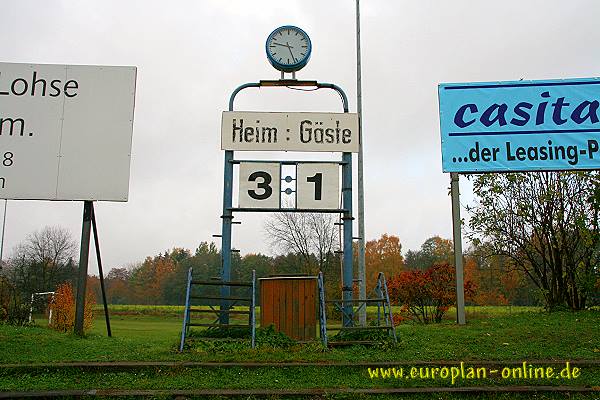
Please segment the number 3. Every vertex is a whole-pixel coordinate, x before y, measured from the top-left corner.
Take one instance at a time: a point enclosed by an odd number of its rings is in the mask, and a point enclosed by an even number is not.
[[[262,178],[263,182],[257,183],[257,188],[265,191],[261,194],[258,194],[254,189],[248,190],[248,195],[252,198],[256,200],[263,200],[267,199],[271,196],[273,191],[270,185],[272,181],[271,175],[264,171],[257,171],[249,175],[248,180],[255,182],[258,178]]]

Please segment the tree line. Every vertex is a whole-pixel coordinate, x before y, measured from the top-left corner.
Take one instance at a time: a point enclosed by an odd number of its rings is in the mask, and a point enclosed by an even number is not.
[[[193,252],[187,249],[177,248],[152,256],[129,268],[113,268],[106,276],[107,297],[110,304],[155,304],[180,305],[184,303],[185,289],[188,269],[193,268],[194,276],[200,279],[218,278],[220,274],[220,250],[214,243],[202,242]],[[484,256],[486,248],[472,247],[465,255],[465,280],[473,284],[474,294],[468,303],[475,305],[544,305],[533,283],[528,281],[526,276],[510,266],[509,260],[499,257],[491,258]],[[419,249],[408,251],[405,258],[402,254],[400,241],[397,236],[385,234],[378,239],[366,242],[366,272],[368,294],[374,290],[378,273],[383,272],[389,280],[404,271],[423,270],[435,265],[453,265],[454,259],[452,241],[437,236],[427,239]],[[320,271],[324,273],[326,291],[328,298],[339,298],[341,294],[341,279],[339,254],[331,253],[328,258],[335,261],[320,264],[317,255],[312,255],[309,262],[304,254],[291,252],[284,255],[272,256],[261,254],[232,254],[232,280],[248,282],[254,269],[258,278],[282,275],[314,275]],[[90,286],[100,302],[99,281],[97,277],[90,277]],[[216,295],[218,289],[204,289]]]

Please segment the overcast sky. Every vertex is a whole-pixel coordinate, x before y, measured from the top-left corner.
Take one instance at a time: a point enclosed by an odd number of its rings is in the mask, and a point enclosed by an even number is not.
[[[355,1],[349,0],[250,1],[246,0],[183,1],[121,0],[3,0],[0,30],[0,61],[7,62],[136,66],[138,70],[129,203],[97,203],[96,210],[104,262],[108,269],[127,265],[176,246],[193,249],[202,241],[211,241],[213,234],[220,233],[223,177],[223,153],[220,149],[220,121],[231,91],[241,83],[279,78],[279,73],[270,66],[263,51],[266,38],[275,27],[291,24],[305,29],[314,44],[311,61],[296,77],[336,83],[349,94],[351,111],[356,111]],[[437,92],[438,83],[600,76],[598,17],[600,8],[599,0],[431,0],[361,1],[362,34],[366,236],[370,240],[384,233],[399,235],[404,251],[417,248],[433,234],[451,238],[451,211],[448,193],[449,175],[442,173]],[[4,257],[31,232],[48,225],[63,225],[80,241],[82,202],[8,201]],[[236,110],[289,111],[341,111],[340,99],[332,91],[300,92],[283,89],[249,89],[238,96]],[[240,214],[243,224],[234,226],[233,245],[244,253],[271,253],[262,231],[263,214]],[[332,159],[330,154],[263,154],[242,157]],[[463,205],[472,199],[468,183],[461,182]],[[90,273],[98,271],[92,260]]]

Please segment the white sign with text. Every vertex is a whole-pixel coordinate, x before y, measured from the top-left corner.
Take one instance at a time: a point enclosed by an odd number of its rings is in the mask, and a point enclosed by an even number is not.
[[[239,170],[239,207],[244,208],[269,208],[276,209],[280,207],[280,189],[281,185],[280,176],[280,164],[271,162],[258,163],[256,162],[241,162]]]
[[[300,209],[339,209],[340,198],[339,183],[339,165],[336,163],[299,163],[297,166],[297,182],[296,186],[297,194],[296,207]]]
[[[298,112],[294,113],[272,112],[223,112],[222,119],[221,142],[223,150],[244,151],[292,151],[315,152],[358,152],[359,146],[358,117],[356,113],[306,113]]]
[[[136,67],[79,66],[32,64],[0,63],[0,199],[56,200],[89,200],[128,201],[136,74]]]

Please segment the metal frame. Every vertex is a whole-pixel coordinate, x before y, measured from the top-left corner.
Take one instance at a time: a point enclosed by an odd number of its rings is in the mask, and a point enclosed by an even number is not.
[[[189,317],[190,297],[192,278],[192,270],[191,266],[188,271],[188,275],[186,293],[186,301],[185,305],[183,322],[181,338],[179,350],[181,353],[183,350],[184,344],[189,322]]]
[[[345,213],[347,209],[309,209],[287,208],[236,208],[232,207],[229,211],[238,212],[288,212],[311,213]]]
[[[371,329],[386,329],[396,344],[397,338],[386,280],[383,272],[379,272],[376,286],[373,291],[374,291],[375,298],[366,298],[346,300],[325,300],[325,297],[321,273],[319,276],[319,288],[321,335],[322,341],[324,345],[331,344],[331,345],[342,344],[367,344],[372,342],[368,341],[353,342],[349,341],[341,342],[328,342],[327,330],[335,330],[356,329],[360,330]],[[376,303],[377,307],[377,325],[373,326],[348,326],[343,324],[341,327],[327,326],[326,312],[325,303],[332,303],[341,312],[343,317],[347,316],[345,311],[347,306],[353,309],[353,304],[358,304],[357,311],[364,307],[365,311],[367,303]],[[381,309],[383,307],[383,317],[384,323],[382,326]]]
[[[321,340],[324,346],[327,346],[328,342],[327,329],[326,330],[327,324],[326,316],[325,297],[323,277],[323,273],[319,272],[317,280],[318,284],[319,296],[319,310],[320,330],[320,334]]]
[[[109,314],[106,295],[105,285],[104,278],[103,269],[100,251],[99,239],[97,230],[97,226],[94,207],[92,202],[91,210],[92,216],[91,214],[92,229],[94,238],[94,242],[96,253],[100,284],[102,296],[104,312],[105,316],[105,321],[107,332],[108,337],[112,337]]]
[[[309,213],[343,213],[347,210],[342,208],[331,209],[333,208],[321,209],[307,209],[292,207],[283,207],[281,193],[289,194],[294,193],[295,203],[297,206],[297,190],[293,190],[289,193],[280,189],[279,198],[279,208],[267,208],[263,207],[259,208],[249,207],[233,207],[229,210],[233,212],[280,212],[284,211],[288,212]],[[285,181],[283,174],[283,166],[296,166],[296,176],[297,174],[297,167],[301,164],[337,164],[343,167],[347,163],[343,161],[320,161],[310,160],[305,162],[300,160],[280,161],[248,160],[232,160],[231,164],[250,163],[256,164],[260,163],[279,164],[280,180]],[[298,179],[293,177],[291,181],[295,181]]]
[[[32,293],[31,297],[31,301],[29,314],[29,318],[28,320],[30,324],[33,320],[33,308],[35,296],[51,295],[50,296],[50,302],[54,301],[55,292],[53,291],[49,291],[45,292],[38,292]],[[53,315],[52,305],[50,305],[49,308],[48,324],[51,325],[52,321],[52,313]]]
[[[252,272],[252,282],[237,282],[217,280],[211,281],[199,281],[193,279],[193,268],[190,267],[188,271],[187,280],[185,304],[179,351],[182,352],[185,344],[186,337],[189,333],[189,327],[193,326],[216,327],[220,326],[231,327],[249,327],[251,331],[251,346],[255,349],[256,327],[256,274],[254,269]],[[241,297],[221,297],[205,295],[196,296],[192,296],[192,285],[218,286],[225,287],[238,286],[251,288],[251,295],[249,298]],[[206,309],[192,309],[191,299],[196,298],[215,300],[221,300],[221,304],[225,301],[228,305],[228,310],[217,310],[211,305]],[[234,314],[249,314],[248,325],[238,325],[222,324],[221,320],[223,315]],[[216,314],[217,318],[214,322],[209,324],[201,323],[191,323],[191,312],[200,313]],[[249,311],[230,310],[229,308],[235,305],[239,301],[249,301]]]
[[[350,303],[353,295],[353,273],[352,224],[353,220],[352,207],[352,152],[342,152],[342,171],[342,190],[343,208],[336,210],[329,210],[273,209],[234,208],[232,204],[233,194],[233,164],[241,162],[234,159],[234,151],[225,149],[224,160],[223,208],[222,217],[222,244],[221,248],[222,266],[221,277],[223,281],[229,281],[231,276],[231,243],[233,212],[326,212],[341,213],[344,226],[342,288],[342,296],[345,301],[344,326],[351,326],[353,311]],[[318,89],[331,89],[338,93],[341,99],[344,113],[349,113],[348,99],[344,91],[337,85],[330,83],[320,83],[316,81],[305,81],[282,79],[280,80],[262,80],[258,82],[245,83],[237,87],[232,93],[229,100],[229,111],[234,111],[234,102],[238,93],[247,88],[276,87],[314,87]],[[230,293],[229,287],[223,286],[221,292],[223,298],[228,297]],[[228,324],[229,320],[227,313],[222,313],[220,321],[223,324]],[[222,310],[227,310],[229,306],[227,302],[223,301],[220,306]],[[291,164],[297,163],[292,160]]]
[[[84,315],[88,268],[91,227],[93,230],[94,240],[101,287],[107,332],[108,336],[112,337],[111,329],[105,290],[104,279],[97,227],[94,209],[94,202],[85,200],[84,203],[79,265],[78,272],[78,283],[77,288],[74,333],[79,336],[84,336]]]
[[[385,300],[384,307],[384,311],[387,304],[388,312],[386,318],[387,322],[388,322],[392,332],[394,340],[394,342],[397,342],[397,338],[396,333],[391,306],[387,284],[384,274],[380,272],[377,280],[382,282],[382,286],[384,290]]]

